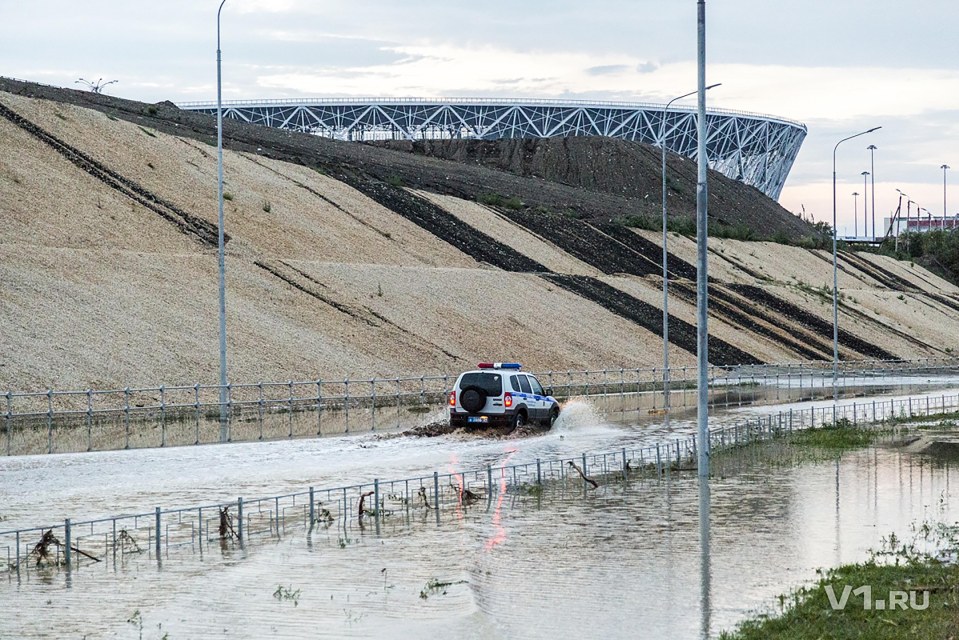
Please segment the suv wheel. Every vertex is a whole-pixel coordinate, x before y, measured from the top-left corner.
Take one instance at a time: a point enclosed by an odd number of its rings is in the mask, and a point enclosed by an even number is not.
[[[527,415],[524,411],[520,411],[513,415],[512,424],[512,429],[526,426],[528,422]]]
[[[552,428],[559,416],[559,409],[554,407],[549,414],[548,425],[549,428]]]
[[[474,414],[482,410],[486,403],[487,395],[484,390],[477,387],[468,387],[460,391],[460,405],[469,413]]]

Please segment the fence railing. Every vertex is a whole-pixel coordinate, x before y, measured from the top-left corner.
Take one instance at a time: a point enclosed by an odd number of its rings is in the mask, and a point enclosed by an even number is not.
[[[221,402],[220,385],[162,386],[99,390],[8,392],[0,394],[0,452],[10,455],[69,452],[264,440],[340,434],[417,426],[428,416],[441,419],[447,394],[456,375],[425,375],[417,377],[269,382],[226,385],[225,402]],[[535,372],[542,382],[560,399],[573,397],[620,396],[619,411],[660,413],[668,403],[673,410],[696,406],[696,367],[675,367],[668,370],[668,394],[664,392],[664,369],[650,368]],[[831,362],[808,362],[709,368],[710,405],[716,407],[788,400],[799,401],[822,396],[833,388]],[[841,362],[837,382],[839,396],[878,383],[903,391],[928,382],[923,377],[959,374],[959,358],[910,360]]]
[[[11,578],[49,565],[69,571],[91,568],[102,561],[122,562],[127,555],[157,559],[169,558],[176,550],[201,550],[210,545],[238,545],[279,538],[297,526],[301,530],[335,532],[343,541],[368,527],[379,536],[382,527],[409,521],[411,513],[432,514],[438,525],[444,515],[475,503],[490,505],[494,495],[534,493],[546,483],[606,484],[641,477],[663,478],[668,473],[695,468],[698,442],[695,434],[640,447],[545,460],[538,459],[510,465],[449,472],[439,472],[396,480],[383,480],[331,488],[315,488],[288,494],[170,509],[158,507],[148,512],[77,521],[68,519],[61,523],[0,532],[0,559]],[[786,410],[743,419],[708,432],[712,453],[790,434],[794,431],[849,421],[851,425],[877,424],[887,420],[940,415],[959,411],[959,395],[915,397]],[[46,533],[52,542],[43,549],[48,553],[41,559],[39,550]]]

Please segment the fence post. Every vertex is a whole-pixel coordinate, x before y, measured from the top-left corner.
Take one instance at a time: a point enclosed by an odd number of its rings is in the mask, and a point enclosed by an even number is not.
[[[315,500],[314,487],[310,485],[309,490],[309,528],[311,531],[314,525],[315,517]]]
[[[537,485],[541,485],[542,483],[541,466],[541,462],[540,458],[536,458]]]
[[[487,494],[491,497],[493,492],[492,471],[491,465],[487,465]]]
[[[71,563],[71,552],[72,540],[71,521],[68,517],[65,521],[65,562],[68,573],[72,570]]]
[[[375,378],[370,380],[371,388],[371,430],[375,432],[376,425],[375,421],[376,401],[376,393]]]
[[[130,448],[129,440],[130,442],[130,425],[129,421],[130,405],[129,401],[130,393],[130,387],[124,387],[124,396],[125,400],[124,407],[125,436],[125,450]]]
[[[322,435],[322,414],[323,410],[322,405],[322,380],[318,379],[316,382],[317,392],[317,436]]]
[[[438,472],[434,470],[434,510],[436,514],[436,520],[438,525],[440,522],[440,517],[439,508],[440,504],[439,495],[439,489]]]
[[[380,535],[380,501],[379,480],[374,478],[374,520],[377,535]]]
[[[622,457],[622,469],[624,481],[628,479],[628,464],[626,450],[627,449],[623,448],[621,453]]]
[[[199,387],[199,383],[195,383],[193,387],[194,391],[195,424],[195,445],[199,445],[199,430],[200,408]]]
[[[161,508],[156,506],[155,511],[155,546],[156,556],[158,560],[160,559],[161,549]]]
[[[6,419],[7,451],[7,455],[10,457],[12,449],[12,393],[8,390],[6,393]]]
[[[52,401],[53,393],[52,389],[48,389],[47,395],[48,401],[48,412],[47,410],[48,418],[48,454],[52,453],[52,432],[53,410],[53,405]]]
[[[349,379],[344,379],[344,400],[345,422],[345,433],[349,433],[349,397]]]
[[[159,389],[160,393],[161,422],[161,447],[165,447],[165,388],[162,384]]]
[[[582,455],[582,465],[583,475],[586,476],[588,475],[587,470],[587,466],[586,455],[584,452]],[[584,486],[585,484],[585,478],[584,480]]]
[[[243,537],[243,498],[239,497],[237,500],[237,509],[238,519],[237,536],[242,545]]]

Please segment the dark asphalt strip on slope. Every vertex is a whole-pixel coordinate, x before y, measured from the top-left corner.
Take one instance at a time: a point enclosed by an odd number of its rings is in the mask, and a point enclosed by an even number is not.
[[[806,329],[814,332],[824,338],[829,338],[830,345],[833,333],[833,328],[832,324],[787,301],[777,297],[762,288],[751,285],[735,285],[729,285],[729,288],[745,297],[758,303],[763,307],[774,310],[793,322]],[[838,334],[840,344],[867,357],[877,359],[899,359],[896,355],[853,334],[840,326]],[[892,331],[889,327],[879,324],[880,328],[885,332]],[[863,319],[875,321],[862,314]],[[844,306],[847,311],[852,311],[848,307]]]
[[[778,332],[756,321],[750,313],[743,310],[743,302],[733,298],[714,284],[709,287],[709,300],[710,312],[730,325],[746,329],[754,333],[771,339],[777,346],[789,349],[805,360],[823,360],[831,351],[831,345],[810,340],[811,344],[806,344],[795,338],[796,328],[771,319],[768,313],[763,315],[762,319],[780,330]],[[695,288],[680,282],[674,282],[671,287],[674,293],[690,304],[696,305],[696,293]]]
[[[540,277],[577,295],[600,305],[613,313],[645,328],[656,335],[662,336],[663,330],[661,310],[593,277],[550,273],[540,275]],[[708,336],[709,361],[713,364],[724,366],[747,364],[762,364],[761,360],[742,350],[714,336]],[[697,331],[695,326],[674,316],[669,316],[670,342],[694,355],[697,350]]]

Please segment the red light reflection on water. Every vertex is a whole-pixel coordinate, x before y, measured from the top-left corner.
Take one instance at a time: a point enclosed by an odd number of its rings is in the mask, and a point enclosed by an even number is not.
[[[506,479],[505,470],[501,467],[505,467],[516,452],[516,449],[512,449],[500,463],[500,471],[499,484],[496,504],[491,521],[494,528],[494,532],[487,540],[484,546],[485,551],[490,551],[507,540],[506,530],[501,524],[501,512],[502,506],[506,493]]]

